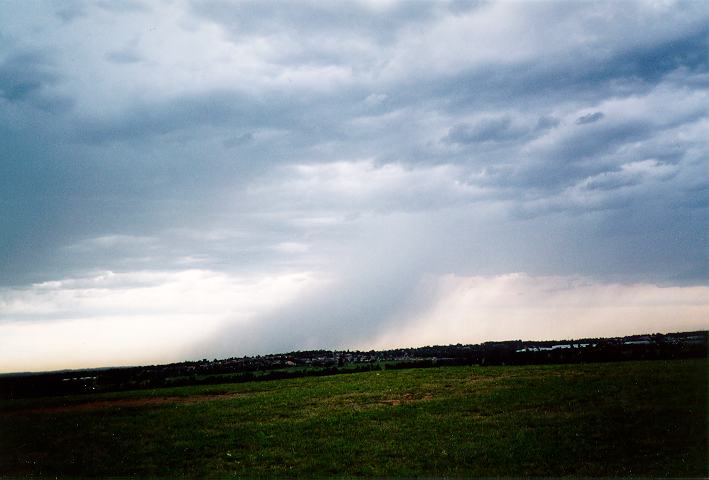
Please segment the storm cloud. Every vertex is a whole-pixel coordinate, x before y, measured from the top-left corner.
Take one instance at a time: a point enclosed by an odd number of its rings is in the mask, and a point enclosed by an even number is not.
[[[301,1],[246,2],[181,0],[160,2],[42,2],[0,5],[0,371],[152,362],[320,347],[362,348],[437,342],[468,342],[507,338],[625,334],[709,327],[708,284],[709,112],[709,12],[702,2],[465,2],[351,1],[340,3]],[[60,330],[69,332],[56,347],[46,348]]]

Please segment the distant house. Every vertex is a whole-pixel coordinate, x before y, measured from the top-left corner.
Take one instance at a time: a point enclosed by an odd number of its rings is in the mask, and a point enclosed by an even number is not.
[[[585,348],[590,346],[595,348],[596,344],[586,343],[575,343],[573,344],[559,344],[549,347],[531,346],[516,350],[516,353],[533,352],[547,351],[563,349],[572,349]]]

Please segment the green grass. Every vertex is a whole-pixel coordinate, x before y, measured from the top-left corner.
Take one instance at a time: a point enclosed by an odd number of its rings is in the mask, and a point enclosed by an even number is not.
[[[299,379],[126,392],[98,395],[4,401],[0,404],[0,475],[50,475],[227,476],[503,476],[707,476],[707,364],[703,360],[515,367],[456,367],[385,371]]]

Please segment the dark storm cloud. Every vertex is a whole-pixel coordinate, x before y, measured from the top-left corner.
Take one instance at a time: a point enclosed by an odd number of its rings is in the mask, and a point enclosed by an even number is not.
[[[30,287],[33,282],[95,275],[95,271],[177,271],[197,269],[247,275],[298,271],[333,279],[329,285],[303,295],[285,309],[263,315],[244,338],[232,327],[214,335],[265,351],[365,340],[400,317],[402,306],[431,299],[416,289],[425,275],[496,275],[514,273],[595,277],[601,281],[706,282],[707,108],[709,16],[701,3],[655,3],[289,2],[205,2],[150,4],[133,2],[47,3],[25,11],[0,4],[0,284]],[[294,330],[292,338],[272,332]]]

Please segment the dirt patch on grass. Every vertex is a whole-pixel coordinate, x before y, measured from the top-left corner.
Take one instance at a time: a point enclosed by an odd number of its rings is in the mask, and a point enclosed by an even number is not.
[[[208,394],[184,396],[169,396],[115,399],[98,400],[73,404],[19,409],[5,413],[17,414],[40,413],[55,413],[99,410],[113,408],[131,408],[151,406],[186,404],[190,404],[216,400],[226,400],[244,396],[244,393],[223,393],[219,394]]]
[[[394,406],[405,404],[412,404],[418,402],[433,400],[434,396],[431,392],[405,393],[394,398],[381,398],[376,395],[357,393],[334,396],[329,398],[324,401],[329,407],[335,409],[366,410],[379,407],[383,405]],[[311,405],[317,413],[321,407],[323,402],[317,402]]]
[[[405,403],[411,403],[421,401],[429,401],[433,399],[433,395],[431,393],[427,393],[422,396],[415,396],[411,394],[405,394],[402,398],[381,400],[376,403],[383,404],[392,406],[396,406]]]

